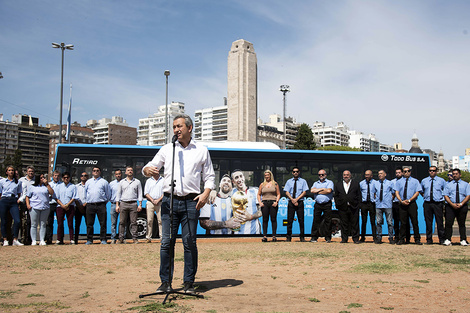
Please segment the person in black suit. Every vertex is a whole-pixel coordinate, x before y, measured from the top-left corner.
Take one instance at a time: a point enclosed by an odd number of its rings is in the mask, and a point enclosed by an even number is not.
[[[349,170],[345,170],[343,173],[343,180],[336,183],[334,197],[335,203],[339,213],[341,229],[341,236],[342,238],[341,243],[348,243],[348,236],[351,235],[353,240],[356,244],[360,243],[359,238],[359,204],[361,200],[361,193],[359,183],[356,181],[351,179],[351,174]]]

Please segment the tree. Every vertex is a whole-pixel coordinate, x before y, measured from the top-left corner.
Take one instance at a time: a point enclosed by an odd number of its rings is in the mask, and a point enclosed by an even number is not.
[[[313,133],[309,125],[305,123],[304,123],[300,125],[295,141],[296,140],[294,144],[294,149],[303,150],[313,150],[317,147],[315,145]]]
[[[357,151],[362,152],[362,150],[358,148],[354,148],[347,146],[326,146],[324,147],[320,147],[316,149],[319,150],[336,151]]]
[[[22,151],[19,149],[17,149],[14,154],[12,161],[13,165],[17,170],[21,172],[23,166],[22,159]]]

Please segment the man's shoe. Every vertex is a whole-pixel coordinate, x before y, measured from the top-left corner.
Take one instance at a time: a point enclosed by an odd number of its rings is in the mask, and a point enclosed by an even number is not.
[[[291,242],[291,237],[287,237],[286,240],[286,242]]]
[[[396,244],[397,245],[403,245],[404,243],[404,241],[403,240],[399,240]]]
[[[188,294],[192,294],[192,295],[196,294],[195,290],[193,286],[193,283],[191,282],[184,282],[184,288],[183,288],[185,293]]]
[[[466,240],[462,240],[460,243],[461,246],[468,246],[468,244]]]
[[[88,245],[92,245],[94,243],[92,241],[88,241],[84,244]]]
[[[433,241],[431,240],[427,240],[425,244],[428,245],[432,245],[433,243]]]
[[[13,240],[13,242],[12,246],[22,246],[25,244],[23,244],[17,240]]]
[[[267,238],[265,237],[263,237],[262,240],[262,242],[267,242]]]
[[[347,240],[341,240],[340,243],[347,243],[349,241]]]
[[[300,237],[300,242],[305,242],[305,238],[304,237]]]
[[[331,239],[326,239],[326,243],[331,243]]]
[[[171,285],[169,283],[165,282],[164,281],[156,291],[158,293],[167,293],[171,292]]]
[[[151,243],[152,242],[151,239],[146,239],[146,243]]]
[[[139,243],[138,239],[133,239],[133,244],[138,244]]]
[[[315,243],[317,242],[317,239],[313,238],[312,239],[311,237],[310,242]]]
[[[443,244],[443,245],[447,246],[451,246],[452,244],[450,240],[446,239]]]
[[[272,242],[277,242],[277,238],[276,237],[272,237]]]
[[[116,239],[112,239],[111,242],[111,244],[116,244]]]
[[[354,244],[360,244],[362,243],[358,240],[356,240],[352,242],[354,242]]]
[[[361,237],[359,241],[361,242],[365,242],[365,237]]]
[[[105,240],[103,240],[102,239],[101,244],[105,244],[103,245],[107,244],[107,241]]]
[[[52,243],[52,239],[48,239],[47,241],[46,239],[46,244],[49,245],[53,244]]]
[[[390,239],[389,242],[390,244],[394,244],[397,242],[393,239]]]
[[[74,245],[75,243],[75,241],[74,240],[70,240],[70,245]]]
[[[415,244],[418,245],[423,245],[423,243],[420,243],[422,242],[418,239],[419,240],[415,240]]]

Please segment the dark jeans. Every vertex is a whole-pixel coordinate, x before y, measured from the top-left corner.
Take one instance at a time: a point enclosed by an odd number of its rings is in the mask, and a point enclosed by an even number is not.
[[[314,208],[314,216],[311,233],[312,239],[317,240],[320,236],[320,228],[322,217],[323,213],[323,218],[326,231],[327,229],[325,240],[331,240],[331,234],[329,230],[331,229],[332,206],[331,201],[326,203],[320,204],[315,201]]]
[[[17,238],[24,244],[27,245],[31,244],[31,221],[30,212],[27,208],[25,203],[20,203],[19,206],[19,214],[20,218],[19,233],[21,234],[21,238]]]
[[[70,240],[73,240],[74,232],[73,221],[75,213],[75,207],[73,206],[69,206],[69,208],[66,212],[63,208],[59,206],[56,210],[57,214],[57,220],[58,224],[57,231],[57,237],[58,241],[63,242],[64,236],[64,218],[66,215],[67,221],[67,223],[69,231],[69,236]]]
[[[75,211],[75,223],[74,238],[75,244],[79,244],[78,243],[80,232],[80,228],[83,216],[84,218],[85,216],[85,225],[86,223],[86,213],[85,208],[83,208],[84,212],[82,214],[82,211],[77,207]]]
[[[371,226],[372,234],[373,239],[375,240],[377,235],[376,224],[376,212],[375,203],[371,202],[362,202],[360,205],[362,223],[361,221],[361,238],[365,238],[366,233],[366,229],[368,216],[369,216]]]
[[[57,207],[57,203],[52,203],[54,204],[50,204],[50,211],[48,219],[46,225],[46,230],[45,241],[48,242],[52,242],[53,237],[54,217],[55,212],[56,214]]]
[[[339,216],[341,221],[341,235],[342,241],[348,241],[348,237],[351,236],[354,242],[359,240],[359,208],[354,208],[350,206],[345,207],[347,208],[338,209]]]
[[[412,202],[408,205],[400,204],[400,231],[399,240],[403,241],[408,240],[406,237],[406,231],[409,227],[410,220],[413,227],[413,233],[415,242],[420,241],[419,227],[418,223],[417,210],[418,208],[416,202]]]
[[[86,212],[87,234],[87,241],[93,242],[95,216],[97,216],[100,224],[100,241],[106,240],[106,226],[107,221],[106,202],[101,202],[97,203],[87,203],[86,208]]]
[[[13,237],[18,239],[19,230],[20,222],[19,208],[17,202],[17,197],[2,197],[0,200],[0,207],[1,229],[1,233],[3,238],[7,238],[7,233],[6,228],[11,226],[11,224],[7,225],[7,212],[10,212],[14,222],[13,227]]]
[[[162,202],[161,210],[162,220],[162,238],[160,252],[160,277],[162,282],[172,283],[174,264],[174,248],[179,225],[181,225],[182,233],[182,238],[184,250],[184,275],[183,282],[194,282],[198,264],[198,253],[196,241],[196,237],[199,214],[199,210],[196,210],[196,202],[192,200],[181,200],[173,199],[173,223],[170,227],[170,197],[164,196]],[[170,261],[172,271],[170,272]],[[173,258],[169,259],[172,254]],[[171,228],[171,237],[170,235]]]
[[[451,241],[453,229],[452,228],[456,217],[458,224],[459,227],[460,241],[467,239],[465,222],[468,211],[468,206],[467,204],[463,206],[458,209],[454,209],[454,208],[447,204],[446,206],[445,233],[445,238]]]
[[[278,207],[273,207],[274,200],[264,200],[262,201],[264,206],[261,208],[262,212],[263,220],[263,232],[264,236],[267,236],[268,225],[269,219],[271,216],[272,234],[274,236],[276,236],[277,228],[277,219]]]
[[[290,200],[288,203],[288,217],[287,234],[287,238],[291,238],[292,236],[292,227],[294,219],[295,213],[297,213],[298,223],[299,221],[300,234],[300,238],[304,238],[304,203],[303,201],[299,201],[297,206],[295,206]]]
[[[443,202],[428,202],[424,201],[423,208],[426,226],[426,239],[428,243],[433,241],[432,235],[433,237],[433,232],[432,232],[434,217],[436,221],[439,243],[443,243],[445,239],[445,234],[443,220]]]

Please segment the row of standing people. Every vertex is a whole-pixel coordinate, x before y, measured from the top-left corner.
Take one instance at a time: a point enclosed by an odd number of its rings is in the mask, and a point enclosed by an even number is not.
[[[70,183],[71,177],[70,173],[65,172],[61,175],[59,171],[54,171],[52,180],[48,181],[43,174],[36,174],[34,168],[29,166],[24,177],[18,179],[18,173],[13,166],[8,166],[6,170],[6,178],[0,179],[0,208],[1,230],[3,241],[3,246],[13,245],[20,246],[24,244],[39,245],[52,244],[52,239],[55,213],[57,217],[57,239],[56,244],[64,244],[64,221],[66,217],[70,240],[70,244],[77,244],[81,225],[84,217],[87,227],[87,245],[93,242],[94,223],[97,216],[100,224],[100,243],[107,243],[106,234],[107,218],[106,203],[111,201],[111,220],[112,228],[111,243],[124,243],[128,220],[130,219],[130,232],[134,243],[137,243],[137,215],[142,209],[142,186],[139,180],[133,177],[133,167],[126,167],[126,178],[122,180],[122,171],[117,169],[114,173],[116,179],[109,183],[101,177],[101,170],[98,166],[92,169],[92,178],[88,180],[88,173],[82,172],[80,178],[81,182],[75,185]],[[161,219],[159,215],[162,196],[162,181],[158,174],[148,179],[145,185],[144,194],[147,199],[147,242],[151,242],[153,228],[154,212],[158,214],[159,234],[161,234]],[[117,238],[117,224],[118,216],[120,216],[119,227],[119,238]],[[39,240],[37,240],[37,232],[39,226]],[[11,236],[13,241],[8,241]]]
[[[373,239],[375,243],[382,244],[382,226],[384,222],[384,214],[388,229],[388,237],[389,243],[398,245],[410,243],[410,221],[413,228],[414,243],[421,244],[421,239],[418,222],[418,208],[416,200],[420,194],[424,199],[423,209],[426,226],[426,244],[433,244],[433,222],[436,222],[439,243],[448,246],[452,244],[452,228],[456,218],[459,225],[460,245],[468,246],[465,224],[470,196],[470,185],[466,182],[461,180],[461,173],[459,169],[452,169],[452,179],[447,182],[438,176],[436,166],[430,166],[429,175],[420,182],[411,176],[411,167],[397,168],[395,172],[395,180],[386,180],[387,174],[383,169],[378,172],[378,180],[374,180],[372,170],[367,170],[362,181],[358,182],[351,178],[351,173],[347,169],[343,173],[343,179],[335,184],[326,178],[328,174],[323,169],[318,172],[319,180],[315,182],[310,190],[314,197],[314,217],[311,234],[311,242],[316,242],[320,236],[320,223],[324,219],[325,229],[331,229],[332,203],[333,198],[338,211],[341,223],[341,229],[342,243],[347,243],[350,235],[354,243],[364,243],[368,218],[371,225]],[[293,168],[293,178],[287,181],[284,189],[289,200],[288,211],[287,241],[291,241],[293,220],[296,213],[298,218],[300,229],[300,241],[305,241],[304,228],[304,212],[303,201],[308,190],[308,186],[305,180],[300,177],[300,172],[298,168]],[[331,242],[331,234],[327,233],[325,237],[326,242]],[[359,224],[359,214],[363,220],[360,228]]]

